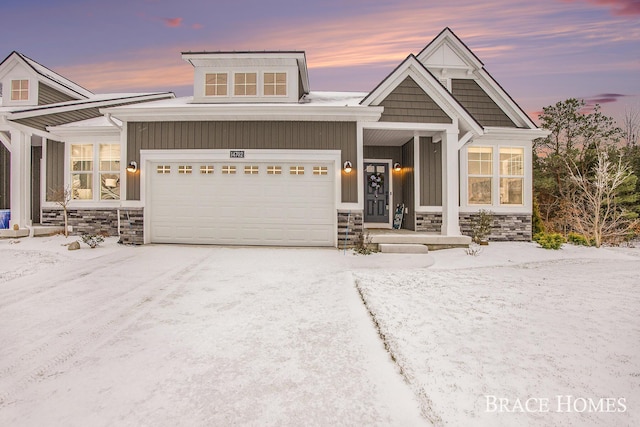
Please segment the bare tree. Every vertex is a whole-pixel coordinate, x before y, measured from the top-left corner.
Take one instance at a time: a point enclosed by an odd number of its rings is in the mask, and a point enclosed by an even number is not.
[[[625,115],[623,120],[622,131],[622,135],[625,140],[628,147],[634,147],[638,142],[639,135],[640,131],[640,110],[636,108],[632,108],[628,109],[625,109]]]
[[[63,210],[64,220],[64,233],[65,237],[68,237],[68,206],[72,198],[72,189],[68,186],[66,187],[61,187],[57,189],[49,189],[48,200],[53,202],[60,206]]]
[[[597,162],[590,171],[584,172],[573,161],[568,167],[570,180],[573,185],[571,195],[573,224],[577,231],[593,240],[596,247],[600,247],[603,241],[622,237],[637,226],[638,220],[629,218],[624,210],[618,203],[618,196],[622,185],[633,175],[628,165],[620,159],[616,162],[611,161],[606,151],[602,150],[598,152]]]

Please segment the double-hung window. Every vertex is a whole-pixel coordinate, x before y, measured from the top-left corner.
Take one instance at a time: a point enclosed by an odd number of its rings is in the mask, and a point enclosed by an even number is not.
[[[471,205],[492,205],[493,163],[493,149],[490,147],[468,147],[468,203]]]
[[[70,174],[72,195],[73,199],[89,201],[98,200],[120,200],[120,144],[72,144],[70,150]]]
[[[500,204],[511,205],[523,205],[524,169],[524,148],[518,147],[501,147],[499,152],[500,162]]]

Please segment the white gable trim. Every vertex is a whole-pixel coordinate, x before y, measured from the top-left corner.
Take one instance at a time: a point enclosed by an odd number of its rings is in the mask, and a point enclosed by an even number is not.
[[[417,59],[428,68],[455,68],[464,69],[465,67],[471,71],[483,68],[483,63],[449,28],[446,28],[417,55]],[[454,64],[447,66],[443,60],[440,64],[434,57],[444,53],[448,49],[453,52],[465,66]]]
[[[483,128],[453,97],[431,73],[419,62],[415,56],[411,55],[399,66],[372,92],[362,101],[362,105],[370,106],[379,104],[407,77],[411,77],[429,97],[451,118],[454,123],[459,122],[466,129],[471,131],[477,135],[483,134]]]

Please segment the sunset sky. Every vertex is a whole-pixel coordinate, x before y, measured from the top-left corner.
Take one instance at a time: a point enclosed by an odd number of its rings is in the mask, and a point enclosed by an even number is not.
[[[223,50],[306,50],[312,90],[370,91],[410,53],[416,54],[444,28],[449,27],[476,53],[490,73],[533,118],[545,106],[572,97],[600,103],[605,113],[620,120],[626,108],[640,109],[640,0],[443,0],[324,0],[314,1],[292,0],[91,0],[3,0],[0,29],[0,54],[3,58],[15,49],[95,92],[148,91],[173,91],[179,96],[192,95],[192,67],[181,59],[181,51]]]

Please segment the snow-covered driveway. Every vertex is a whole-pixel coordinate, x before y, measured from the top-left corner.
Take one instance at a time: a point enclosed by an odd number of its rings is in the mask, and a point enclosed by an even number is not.
[[[0,240],[0,425],[15,426],[190,425],[423,425],[415,397],[394,369],[353,286],[348,271],[352,255],[329,249],[269,249],[167,246],[121,247],[110,241],[103,247],[72,252],[60,250],[61,236],[46,240],[36,239],[24,240],[9,249],[10,242]]]

